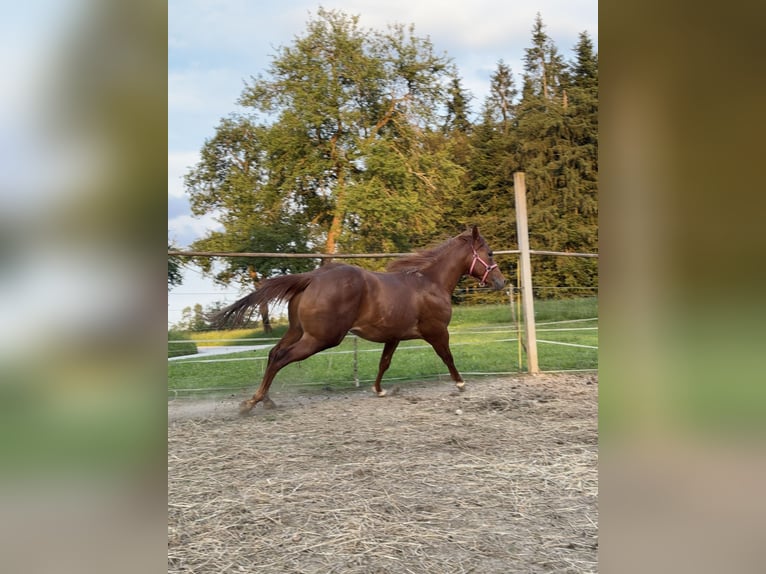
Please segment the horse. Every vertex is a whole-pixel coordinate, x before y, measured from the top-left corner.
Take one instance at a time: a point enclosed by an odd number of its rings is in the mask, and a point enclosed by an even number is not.
[[[406,256],[390,263],[385,272],[371,272],[356,266],[333,262],[309,272],[275,277],[262,281],[257,290],[222,310],[215,318],[216,326],[233,327],[245,320],[251,308],[273,301],[287,302],[289,323],[288,331],[271,350],[261,384],[253,396],[240,404],[240,414],[246,414],[260,401],[266,408],[275,406],[267,394],[275,375],[288,364],[305,359],[323,350],[339,345],[349,332],[367,340],[385,344],[373,388],[378,397],[383,397],[387,392],[381,388],[382,377],[390,365],[393,354],[401,340],[422,339],[429,343],[445,364],[458,390],[463,391],[465,383],[455,366],[449,343],[448,325],[452,314],[451,295],[462,275],[474,276],[483,285],[488,283],[494,290],[502,289],[506,281],[493,259],[493,253],[476,227],[468,230],[430,249]]]

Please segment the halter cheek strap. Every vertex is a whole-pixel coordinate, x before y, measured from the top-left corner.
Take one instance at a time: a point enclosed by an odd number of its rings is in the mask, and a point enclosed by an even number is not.
[[[472,276],[475,265],[477,261],[482,263],[485,267],[485,271],[480,281],[480,286],[484,286],[486,281],[487,277],[492,270],[499,266],[495,264],[490,265],[486,262],[478,255],[477,251],[473,247],[473,259],[468,274]]]

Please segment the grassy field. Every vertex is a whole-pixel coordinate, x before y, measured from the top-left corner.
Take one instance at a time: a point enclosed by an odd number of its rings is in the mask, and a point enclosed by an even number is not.
[[[454,306],[451,326],[451,346],[457,368],[467,380],[477,376],[520,372],[526,369],[524,353],[520,366],[518,335],[513,324],[511,309],[509,305]],[[597,298],[536,302],[539,367],[545,371],[597,368],[598,339],[597,322]],[[273,389],[324,387],[340,389],[354,386],[354,357],[357,357],[357,375],[362,385],[370,385],[377,372],[382,345],[349,336],[340,345],[285,368],[276,376]],[[168,385],[169,393],[173,395],[246,388],[254,390],[262,377],[269,348],[211,357],[195,357],[169,362]],[[409,381],[431,379],[449,379],[447,369],[429,345],[421,340],[401,342],[383,381]],[[255,345],[260,339],[266,344],[274,344],[274,339],[265,339],[262,331],[241,330],[192,334],[192,339],[200,345]],[[277,324],[271,337],[280,337],[287,326]],[[230,339],[252,339],[235,342]],[[568,323],[545,324],[559,321]]]
[[[191,340],[190,334],[176,331],[168,331],[168,358],[173,357],[189,355],[194,355],[198,352],[196,343]]]

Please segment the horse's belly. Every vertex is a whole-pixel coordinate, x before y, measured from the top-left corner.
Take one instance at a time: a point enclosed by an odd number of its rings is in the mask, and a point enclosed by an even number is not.
[[[421,338],[421,335],[416,326],[402,328],[401,326],[397,328],[392,326],[382,325],[368,324],[366,325],[355,325],[350,330],[351,333],[365,339],[373,342],[384,343],[393,339],[404,340]]]

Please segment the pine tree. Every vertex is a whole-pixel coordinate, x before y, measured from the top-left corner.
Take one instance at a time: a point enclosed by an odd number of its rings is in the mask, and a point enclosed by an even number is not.
[[[518,144],[516,133],[516,100],[517,92],[511,70],[501,59],[490,79],[490,92],[484,102],[480,120],[473,129],[471,141],[472,153],[467,180],[467,193],[464,197],[461,207],[465,220],[474,222],[481,226],[484,234],[498,244],[512,245],[516,244],[513,204],[513,174],[518,168],[514,151]]]
[[[497,69],[491,77],[490,82],[490,92],[487,103],[487,111],[490,115],[500,126],[503,134],[508,134],[513,126],[516,114],[515,107],[515,100],[518,94],[518,90],[516,89],[511,68],[505,64],[503,60],[500,60],[497,65]]]
[[[469,104],[471,96],[462,86],[461,79],[456,76],[451,81],[448,93],[447,112],[444,127],[444,131],[449,134],[460,133],[466,135],[470,133],[472,126],[469,117],[470,113]]]
[[[526,174],[531,248],[561,251],[595,251],[597,244],[597,125],[596,121],[597,93],[596,62],[582,36],[577,49],[581,56],[574,66],[565,64],[555,45],[545,32],[539,13],[532,30],[532,46],[526,50],[522,96],[518,109],[518,165]],[[546,287],[593,286],[598,277],[593,261],[562,257],[534,259],[533,266],[536,284]],[[558,292],[542,290],[540,295],[553,296]]]

